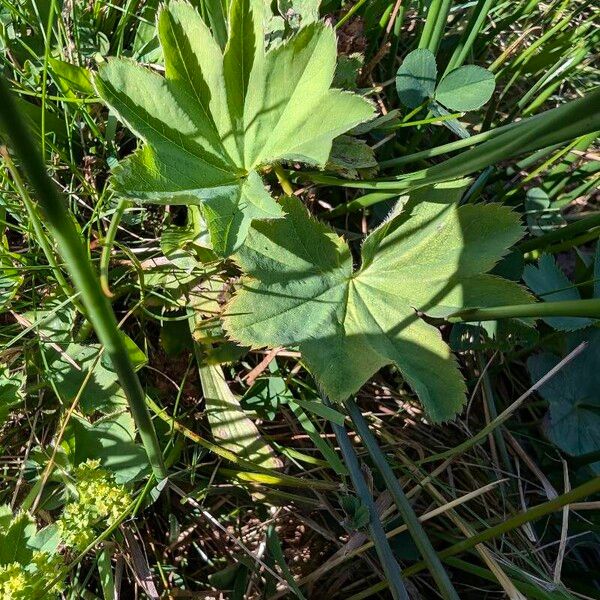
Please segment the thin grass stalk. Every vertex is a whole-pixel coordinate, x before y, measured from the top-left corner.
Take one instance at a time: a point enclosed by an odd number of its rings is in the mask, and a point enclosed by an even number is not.
[[[104,294],[109,298],[113,298],[113,294],[110,289],[109,282],[109,274],[110,258],[112,250],[121,220],[126,209],[130,206],[130,202],[125,199],[121,199],[118,204],[112,217],[104,240],[100,263],[100,283]]]
[[[433,29],[427,47],[435,56],[436,55],[443,37],[447,22],[449,13],[452,5],[452,0],[442,0],[441,5],[437,13]]]
[[[586,96],[546,112],[532,120],[528,119],[520,122],[515,128],[485,142],[481,146],[469,150],[438,164],[423,170],[399,176],[390,180],[350,181],[334,177],[323,176],[312,172],[304,175],[316,182],[363,189],[403,191],[407,189],[462,177],[498,162],[552,145],[565,142],[600,129],[600,111],[595,109],[600,101],[600,87]]]
[[[146,404],[144,391],[134,370],[110,303],[102,292],[99,281],[65,204],[54,184],[46,172],[41,156],[35,146],[5,82],[4,78],[0,77],[0,120],[31,184],[37,195],[39,204],[49,230],[55,238],[57,246],[84,304],[89,318],[114,367],[121,385],[127,397],[132,415],[138,428],[142,442],[156,478],[160,481],[167,476],[158,439]]]
[[[391,167],[396,167],[449,153],[476,145],[499,136],[507,131],[519,126],[523,122],[515,122],[497,128],[488,130],[472,136],[468,138],[464,138],[415,153],[379,162],[379,167],[383,169]],[[543,115],[538,115],[528,118],[531,120],[537,118]]]
[[[380,560],[387,580],[385,587],[389,587],[394,599],[399,600],[410,600],[401,576],[401,570],[394,556],[379,517],[372,497],[366,483],[353,447],[345,427],[331,421],[331,425],[337,440],[354,487],[363,505],[367,508],[370,517],[368,529]],[[329,406],[329,401],[323,396],[324,403]]]
[[[387,461],[359,408],[352,398],[348,398],[345,403],[355,427],[374,463],[383,477],[388,490],[392,495],[399,511],[415,543],[427,565],[438,587],[443,598],[447,600],[458,600],[459,596],[453,586],[425,531],[400,485],[396,476]]]
[[[468,24],[456,47],[444,72],[444,75],[457,68],[463,65],[467,56],[471,50],[484,23],[496,0],[479,0],[477,4],[468,17]]]

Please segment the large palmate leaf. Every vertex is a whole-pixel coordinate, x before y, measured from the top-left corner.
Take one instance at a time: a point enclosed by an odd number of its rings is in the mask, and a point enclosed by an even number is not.
[[[332,28],[320,23],[312,23],[275,48],[265,52],[262,0],[233,0],[230,7],[228,40],[224,52],[196,10],[187,2],[175,1],[160,10],[158,18],[158,34],[165,60],[165,77],[129,60],[111,59],[99,69],[94,82],[99,95],[144,143],[113,171],[113,186],[121,195],[141,201],[164,203],[203,203],[215,250],[226,256],[243,242],[252,219],[275,218],[282,215],[280,207],[265,189],[257,172],[261,166],[281,160],[296,160],[324,167],[334,138],[371,117],[374,111],[369,102],[354,94],[330,89],[336,62],[336,40]]]
[[[227,307],[223,326],[233,338],[248,346],[299,346],[307,365],[330,397],[340,402],[355,392],[383,365],[394,363],[417,394],[432,420],[450,419],[463,405],[465,386],[454,359],[438,330],[420,318],[418,312],[441,317],[464,308],[529,302],[530,295],[515,283],[485,273],[523,234],[516,215],[500,205],[456,205],[465,183],[456,182],[414,194],[408,203],[368,237],[362,247],[362,266],[354,271],[350,250],[346,243],[325,226],[309,217],[297,199],[287,198],[282,201],[288,216],[283,220],[254,223],[244,246],[236,256],[247,275],[241,289]]]

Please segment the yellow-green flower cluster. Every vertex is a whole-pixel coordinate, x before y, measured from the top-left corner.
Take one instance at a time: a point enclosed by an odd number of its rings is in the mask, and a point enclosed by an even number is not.
[[[78,500],[65,506],[59,525],[63,542],[68,546],[80,549],[86,548],[95,538],[99,530],[115,523],[131,502],[131,496],[123,487],[115,483],[114,475],[99,467],[99,460],[88,460],[76,469],[76,488]]]
[[[0,565],[0,599],[5,600],[48,600],[55,599],[60,591],[62,582],[61,571],[64,566],[61,555],[53,555],[43,552],[34,552],[31,564],[25,565],[16,562]],[[59,581],[47,590],[43,590],[47,585],[60,576]]]
[[[29,593],[29,588],[24,567],[16,561],[5,565],[0,565],[0,597],[6,600],[19,600],[25,597],[25,593]]]

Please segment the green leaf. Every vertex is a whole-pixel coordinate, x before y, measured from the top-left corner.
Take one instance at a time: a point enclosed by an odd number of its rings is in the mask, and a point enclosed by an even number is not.
[[[28,545],[34,537],[37,531],[35,523],[32,517],[26,513],[20,513],[10,520],[10,522],[7,526],[0,529],[0,565],[5,565],[13,562],[17,562],[23,565],[29,564],[33,555],[33,549]]]
[[[278,374],[279,368],[275,359],[269,363],[268,370],[271,375],[267,377],[260,377],[244,395],[241,401],[241,406],[246,410],[254,411],[261,418],[265,420],[274,420],[281,406],[287,404],[294,399],[283,377]]]
[[[543,255],[538,262],[537,267],[533,265],[526,265],[523,274],[523,279],[529,288],[544,301],[565,301],[582,299],[579,292],[575,286],[560,269],[551,255]],[[542,320],[555,329],[562,331],[570,331],[590,326],[594,322],[590,319],[575,317],[547,317]]]
[[[360,499],[354,496],[340,496],[340,504],[347,516],[347,526],[353,530],[358,530],[367,526],[370,521],[370,517],[368,509],[361,501]]]
[[[328,169],[336,171],[348,177],[354,178],[358,178],[359,174],[359,170],[366,169],[373,171],[378,165],[373,149],[364,141],[349,135],[341,135],[334,141],[328,163],[327,165]]]
[[[450,72],[442,79],[435,91],[435,99],[449,109],[459,111],[466,111],[478,109],[490,100],[495,88],[495,77],[490,71],[475,65],[464,65]]]
[[[281,208],[266,191],[256,171],[266,164],[284,160],[294,160],[324,166],[330,153],[332,139],[371,117],[374,111],[370,103],[356,95],[330,89],[336,62],[336,39],[331,27],[318,22],[304,28],[280,45],[265,52],[262,2],[258,0],[233,0],[229,14],[229,37],[224,52],[200,16],[190,4],[177,0],[159,10],[158,35],[165,58],[165,78],[129,60],[111,59],[101,66],[94,81],[98,94],[144,143],[113,170],[112,185],[120,195],[143,202],[203,205],[214,249],[218,254],[229,255],[242,244],[252,219],[275,218],[282,216]]]
[[[319,7],[322,0],[277,0],[277,4],[279,12],[287,21],[292,29],[298,29],[311,23],[318,21],[319,17]]]
[[[231,391],[220,367],[211,365],[200,366],[200,374],[207,416],[214,439],[221,446],[231,451],[246,460],[266,468],[280,468],[282,464],[268,443],[264,440],[254,422],[250,420],[240,406],[240,401]]]
[[[224,327],[233,338],[249,346],[299,346],[306,364],[332,400],[341,401],[354,393],[380,368],[391,363],[397,366],[407,383],[415,390],[432,420],[450,419],[463,405],[465,385],[452,355],[436,328],[419,318],[418,311],[439,318],[464,308],[529,302],[531,296],[511,281],[485,274],[522,234],[516,213],[499,205],[475,205],[455,206],[465,186],[462,180],[415,193],[401,211],[397,208],[387,221],[367,238],[362,246],[362,267],[354,272],[349,246],[324,225],[309,217],[298,200],[285,197],[286,220],[254,223],[245,244],[236,257],[246,276],[241,288],[225,310]]]
[[[569,335],[568,350],[571,351],[583,341],[587,341],[588,346],[539,389],[540,393],[549,405],[549,417],[546,427],[546,433],[551,441],[568,454],[576,456],[598,451],[600,447],[600,329],[592,329]],[[532,356],[527,363],[533,383],[538,381],[559,362],[560,358],[548,353]]]
[[[125,483],[138,479],[149,471],[148,459],[142,446],[135,442],[135,424],[129,413],[123,413],[115,417],[101,420],[94,424],[74,414],[69,424],[68,435],[71,439],[69,445],[71,452],[71,459],[76,466],[90,459],[98,459],[103,467],[113,472],[117,483]]]
[[[23,371],[15,372],[11,374],[8,367],[0,365],[0,426],[2,426],[10,413],[20,405],[24,399],[24,395],[23,390],[25,382],[25,374]]]
[[[72,343],[65,350],[64,354],[59,354],[53,350],[54,359],[49,360],[47,376],[53,380],[63,402],[70,405],[79,394],[79,407],[85,413],[90,414],[97,410],[105,412],[111,412],[126,405],[126,397],[119,383],[117,375],[113,370],[106,367],[98,355],[101,348],[99,344],[84,345]]]
[[[53,72],[57,79],[58,84],[64,93],[69,92],[73,94],[78,93],[88,95],[94,95],[95,91],[91,79],[91,74],[86,68],[53,58],[49,56],[49,64]]]
[[[407,55],[398,70],[396,76],[396,87],[400,101],[409,108],[416,108],[422,104],[428,99],[433,97],[434,93],[437,76],[437,69],[435,57],[431,51],[427,49],[417,49]]]
[[[536,236],[540,236],[557,228],[565,225],[565,221],[559,210],[552,208],[550,200],[548,196],[544,190],[540,188],[531,188],[527,191],[524,205],[525,205],[527,225],[531,233]]]
[[[146,355],[132,339],[121,331],[121,335],[130,361],[135,371],[137,371],[143,367],[148,363],[148,359]],[[114,368],[108,355],[104,353],[101,358],[102,366],[110,371],[114,371]]]

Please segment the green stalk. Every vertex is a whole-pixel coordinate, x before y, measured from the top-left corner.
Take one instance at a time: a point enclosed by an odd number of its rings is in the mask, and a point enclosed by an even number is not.
[[[467,147],[476,145],[494,138],[509,130],[513,129],[521,125],[524,121],[512,123],[474,135],[468,138],[464,138],[415,153],[379,162],[379,167],[384,168],[395,167],[453,152]],[[528,119],[530,120],[537,118],[543,115],[537,115]]]
[[[442,0],[440,7],[436,16],[434,25],[427,48],[435,55],[437,54],[444,32],[452,3],[452,0]]]
[[[462,66],[476,39],[494,3],[494,0],[478,0],[478,2],[469,16],[468,20],[468,24],[456,47],[444,72],[444,76],[452,70]]]
[[[441,4],[443,0],[431,0],[428,7],[426,20],[419,42],[418,49],[429,48],[431,37],[437,21],[437,19]]]
[[[359,408],[352,398],[348,398],[345,403],[349,414],[362,440],[374,463],[384,478],[388,490],[392,495],[397,507],[412,537],[436,583],[443,598],[447,600],[458,600],[459,596],[453,586],[438,556],[407,498],[403,492],[398,480],[382,452],[375,437],[371,432]]]
[[[126,395],[143,444],[157,479],[162,480],[167,476],[158,439],[145,400],[145,394],[131,363],[125,344],[109,301],[103,294],[98,279],[64,202],[46,171],[41,157],[30,136],[4,79],[0,76],[0,121],[8,135],[16,153],[20,158],[25,172],[38,198],[39,205],[45,218],[48,229],[52,233],[69,272],[80,295],[89,318],[115,369],[122,387]]]
[[[401,576],[401,570],[394,556],[377,513],[376,507],[363,475],[356,455],[346,429],[332,421],[331,425],[337,440],[354,487],[361,501],[368,511],[370,518],[368,527],[370,535],[379,557],[386,577],[385,587],[389,587],[394,599],[410,600]],[[324,404],[329,405],[328,401],[323,396]]]
[[[129,200],[121,199],[112,217],[104,241],[100,263],[100,282],[103,292],[108,298],[112,298],[113,294],[110,289],[109,282],[109,273],[110,257],[120,222],[125,211],[130,205]]]
[[[306,173],[307,177],[316,182],[363,189],[403,191],[409,189],[462,177],[496,163],[519,155],[555,144],[565,142],[600,129],[600,111],[595,110],[600,100],[600,87],[586,96],[546,112],[532,120],[528,119],[521,121],[515,128],[487,141],[477,148],[471,149],[434,166],[389,180],[375,180],[351,181],[339,178],[323,176],[317,173]]]
[[[442,559],[459,554],[474,547],[479,544],[486,542],[515,529],[525,524],[557,511],[568,505],[600,492],[600,475],[583,484],[555,498],[513,516],[492,527],[486,529],[440,552],[439,555]],[[411,573],[423,570],[426,566],[424,561],[411,566]]]
[[[450,322],[472,322],[496,320],[506,318],[516,318],[529,317],[538,318],[559,316],[600,318],[600,298],[589,299],[549,302],[542,302],[529,304],[501,306],[477,309],[468,309],[452,314],[446,319]]]
[[[327,217],[333,217],[350,211],[359,210],[385,198],[393,198],[402,192],[465,176],[497,163],[531,151],[567,141],[600,129],[600,112],[595,108],[600,100],[600,87],[585,97],[546,112],[536,118],[522,121],[512,129],[485,142],[478,147],[473,148],[436,165],[389,180],[372,180],[352,181],[311,172],[301,175],[317,183],[347,187],[376,190],[383,193],[377,198],[359,199],[337,207],[329,213]]]
[[[541,250],[550,246],[557,242],[561,242],[587,232],[600,225],[600,214],[589,217],[583,218],[554,231],[545,234],[539,237],[524,241],[518,245],[519,250],[525,253],[535,250]]]
[[[360,8],[364,5],[367,0],[358,0],[339,21],[335,24],[335,29],[338,29],[344,25]]]

